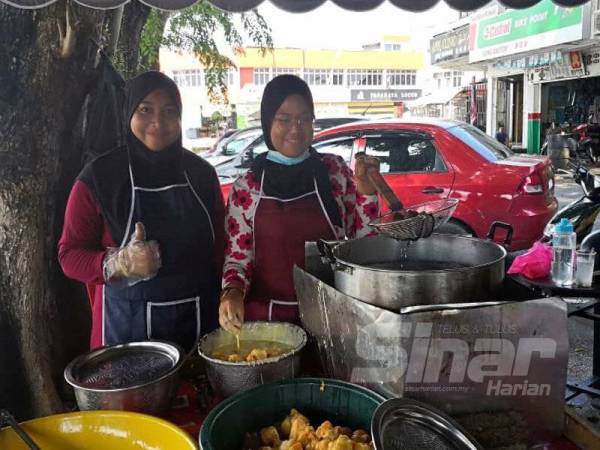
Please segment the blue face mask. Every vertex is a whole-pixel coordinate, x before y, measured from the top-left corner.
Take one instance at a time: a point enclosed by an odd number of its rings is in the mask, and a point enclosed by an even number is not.
[[[289,166],[296,165],[304,161],[310,157],[310,153],[308,149],[306,151],[298,156],[294,157],[288,157],[277,151],[269,150],[267,154],[267,159],[273,162]]]

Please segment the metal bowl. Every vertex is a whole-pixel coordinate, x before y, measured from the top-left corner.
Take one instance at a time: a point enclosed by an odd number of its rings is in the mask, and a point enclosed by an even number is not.
[[[199,354],[205,359],[208,378],[213,390],[224,396],[228,396],[249,388],[268,383],[293,378],[298,375],[300,368],[300,352],[307,342],[306,332],[299,326],[285,322],[248,322],[243,325],[240,335],[240,340],[255,340],[275,342],[291,346],[292,350],[279,356],[253,362],[244,362],[236,363],[223,361],[210,356],[215,349],[235,343],[235,336],[220,328],[204,336],[200,341],[198,347]]]
[[[163,412],[169,408],[178,386],[178,373],[183,360],[183,350],[174,344],[160,341],[143,341],[103,347],[79,356],[65,368],[64,375],[66,380],[74,389],[79,410],[125,410],[155,414]]]

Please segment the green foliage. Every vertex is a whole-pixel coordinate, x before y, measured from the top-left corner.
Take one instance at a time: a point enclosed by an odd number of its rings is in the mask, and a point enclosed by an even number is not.
[[[255,10],[239,15],[239,23],[236,25],[236,17],[211,5],[206,1],[201,1],[193,6],[174,14],[166,21],[165,13],[157,10],[152,11],[144,27],[140,42],[140,57],[148,67],[157,65],[158,51],[161,46],[194,54],[205,68],[205,78],[209,95],[214,102],[227,102],[227,87],[226,82],[228,69],[235,68],[234,62],[226,56],[219,53],[214,37],[221,30],[227,42],[235,52],[243,52],[244,37],[249,38],[252,44],[261,48],[263,53],[273,47],[270,28],[260,14]]]
[[[165,23],[168,17],[168,13],[154,9],[150,13],[144,26],[140,37],[139,54],[139,60],[142,71],[149,70],[157,66],[158,62],[159,50],[162,43],[162,36]]]

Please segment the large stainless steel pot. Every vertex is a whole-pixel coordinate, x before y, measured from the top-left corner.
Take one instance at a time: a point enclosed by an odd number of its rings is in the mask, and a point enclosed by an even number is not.
[[[435,234],[427,238],[408,243],[381,236],[370,237],[347,241],[331,247],[322,244],[321,250],[333,265],[335,280],[335,287],[345,294],[377,306],[395,311],[408,306],[489,300],[489,294],[501,286],[505,272],[504,260],[507,253],[503,247],[491,241],[461,236]]]
[[[243,325],[240,334],[240,340],[277,342],[288,346],[293,349],[279,356],[252,362],[241,362],[237,363],[224,361],[212,357],[212,353],[220,347],[234,344],[235,338],[231,333],[219,328],[201,338],[198,348],[199,354],[205,359],[208,378],[213,389],[225,397],[249,388],[272,382],[293,378],[299,374],[300,366],[300,352],[306,344],[307,340],[306,332],[299,326],[285,322],[248,322]]]

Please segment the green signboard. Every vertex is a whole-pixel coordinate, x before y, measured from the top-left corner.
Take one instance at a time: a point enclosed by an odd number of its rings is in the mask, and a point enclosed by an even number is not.
[[[477,61],[494,58],[546,47],[582,38],[582,26],[583,10],[582,6],[571,8],[561,7],[555,4],[550,0],[544,0],[534,6],[524,10],[512,10],[494,17],[485,18],[470,27],[470,61]]]

